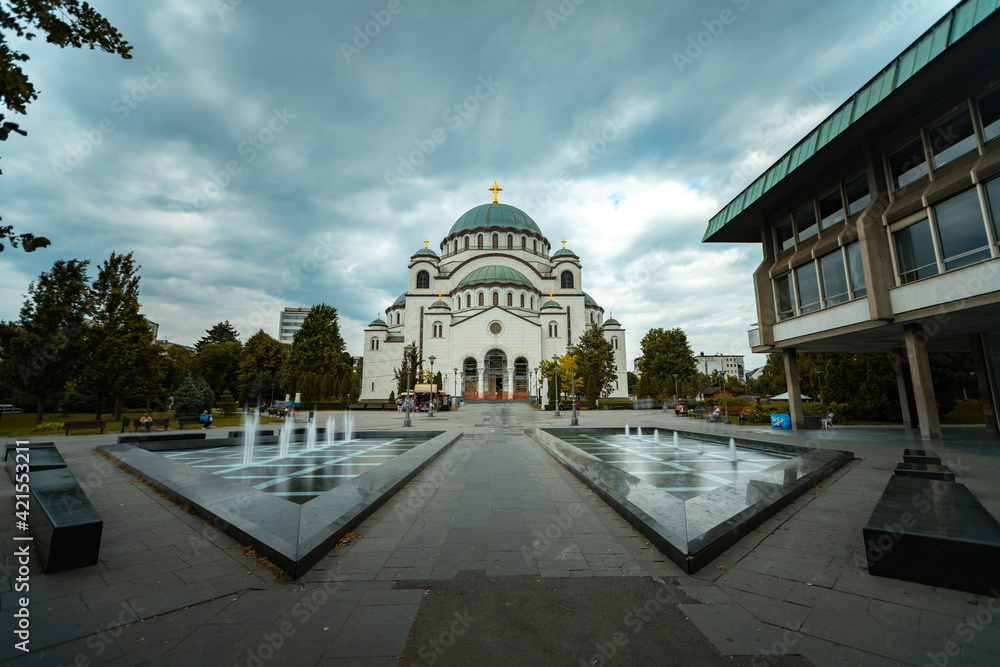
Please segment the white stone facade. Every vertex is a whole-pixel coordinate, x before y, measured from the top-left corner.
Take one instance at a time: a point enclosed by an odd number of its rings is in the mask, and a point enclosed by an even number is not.
[[[627,397],[625,331],[615,319],[604,320],[604,309],[582,290],[582,267],[579,257],[565,247],[550,255],[550,245],[535,223],[518,208],[496,202],[477,207],[462,215],[439,245],[440,255],[425,247],[410,257],[407,291],[386,309],[384,322],[380,317],[364,330],[364,362],[361,401],[385,400],[398,387],[393,371],[402,364],[404,344],[416,344],[425,369],[430,370],[429,356],[436,358],[432,369],[446,378],[442,390],[470,400],[488,398],[525,399],[548,387],[536,371],[541,360],[564,355],[591,323],[599,324],[614,349],[618,374],[612,397]]]

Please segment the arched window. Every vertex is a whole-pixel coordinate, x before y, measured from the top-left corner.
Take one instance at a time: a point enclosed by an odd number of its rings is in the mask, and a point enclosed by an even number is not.
[[[425,288],[423,289],[429,288],[429,273],[422,270],[418,272],[416,279],[416,286],[418,289]]]
[[[573,275],[571,271],[563,271],[561,275],[561,288],[566,289],[572,289],[574,286],[574,279]]]
[[[396,315],[396,324],[399,325],[400,323],[400,315],[398,312]]]
[[[508,292],[507,297],[507,306],[509,307],[513,307],[513,294]]]
[[[616,337],[612,337],[611,340],[613,349],[618,349],[618,338]]]
[[[469,237],[465,237],[464,240],[464,247],[467,251],[468,250],[470,246],[470,241]]]
[[[493,306],[498,306],[499,304],[499,295],[497,292],[493,292],[492,297],[492,302]]]
[[[440,322],[434,322],[432,326],[432,337],[439,338],[443,337],[443,324]]]
[[[483,293],[479,293],[478,298],[478,304],[480,307],[484,306],[484,295]]]
[[[456,238],[453,243],[453,253],[457,253],[458,251],[458,242]]]
[[[532,311],[534,308],[533,296],[529,298],[530,303],[529,307]]]
[[[376,338],[372,338],[371,341],[371,345],[370,349],[374,351],[380,350],[379,349],[379,340]]]
[[[479,233],[478,238],[478,249],[482,249],[483,247],[483,235]]]
[[[471,294],[467,294],[466,297],[466,308],[470,308],[471,306]]]
[[[526,249],[526,237],[521,237],[521,246],[522,250]]]
[[[499,243],[498,236],[495,232],[492,236],[492,247],[495,248],[499,248]]]
[[[513,236],[509,234],[507,238],[507,245],[508,249],[513,249],[514,247]]]
[[[555,322],[550,322],[548,326],[549,337],[558,337],[558,324]]]
[[[533,252],[537,253],[537,240],[533,240]]]
[[[525,307],[525,298],[523,294],[521,294],[520,297],[520,307],[523,308]]]

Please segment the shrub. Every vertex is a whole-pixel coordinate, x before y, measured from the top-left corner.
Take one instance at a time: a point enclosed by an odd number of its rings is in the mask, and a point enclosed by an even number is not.
[[[225,389],[219,400],[219,406],[222,411],[223,416],[229,417],[235,414],[237,407],[237,405],[230,391]]]

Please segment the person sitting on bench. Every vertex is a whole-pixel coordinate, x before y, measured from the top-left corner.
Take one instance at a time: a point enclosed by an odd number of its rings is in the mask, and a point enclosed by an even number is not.
[[[153,419],[147,410],[144,415],[139,420],[140,425],[144,427],[146,432],[148,433],[153,423]]]
[[[709,421],[716,422],[720,421],[721,417],[721,409],[717,405],[708,418]]]

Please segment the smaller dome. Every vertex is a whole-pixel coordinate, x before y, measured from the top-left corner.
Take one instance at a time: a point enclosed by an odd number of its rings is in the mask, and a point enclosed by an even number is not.
[[[450,305],[439,299],[439,300],[431,304],[430,307],[432,309],[437,308],[441,308],[449,310],[451,309]]]
[[[610,318],[604,322],[603,327],[614,326],[621,326],[619,322],[612,317]]]
[[[387,327],[388,325],[379,317],[378,317],[370,323],[369,327]]]
[[[572,258],[579,259],[578,255],[571,250],[566,248],[562,248],[551,255],[551,259],[554,260],[560,258]]]
[[[600,308],[596,301],[588,294],[584,292],[583,294],[585,301],[585,307],[591,307]]]
[[[425,247],[420,249],[411,255],[411,258],[426,257],[435,259],[439,259],[439,257],[434,251],[430,249]]]
[[[541,309],[550,308],[557,308],[562,309],[561,305],[551,299],[543,304],[542,303]]]
[[[522,286],[530,289],[532,285],[530,280],[517,270],[508,267],[496,265],[492,265],[479,268],[471,272],[457,284],[459,288],[473,286],[479,284],[510,284]]]
[[[406,298],[406,294],[404,293],[397,298],[390,308],[401,306],[405,306]]]

